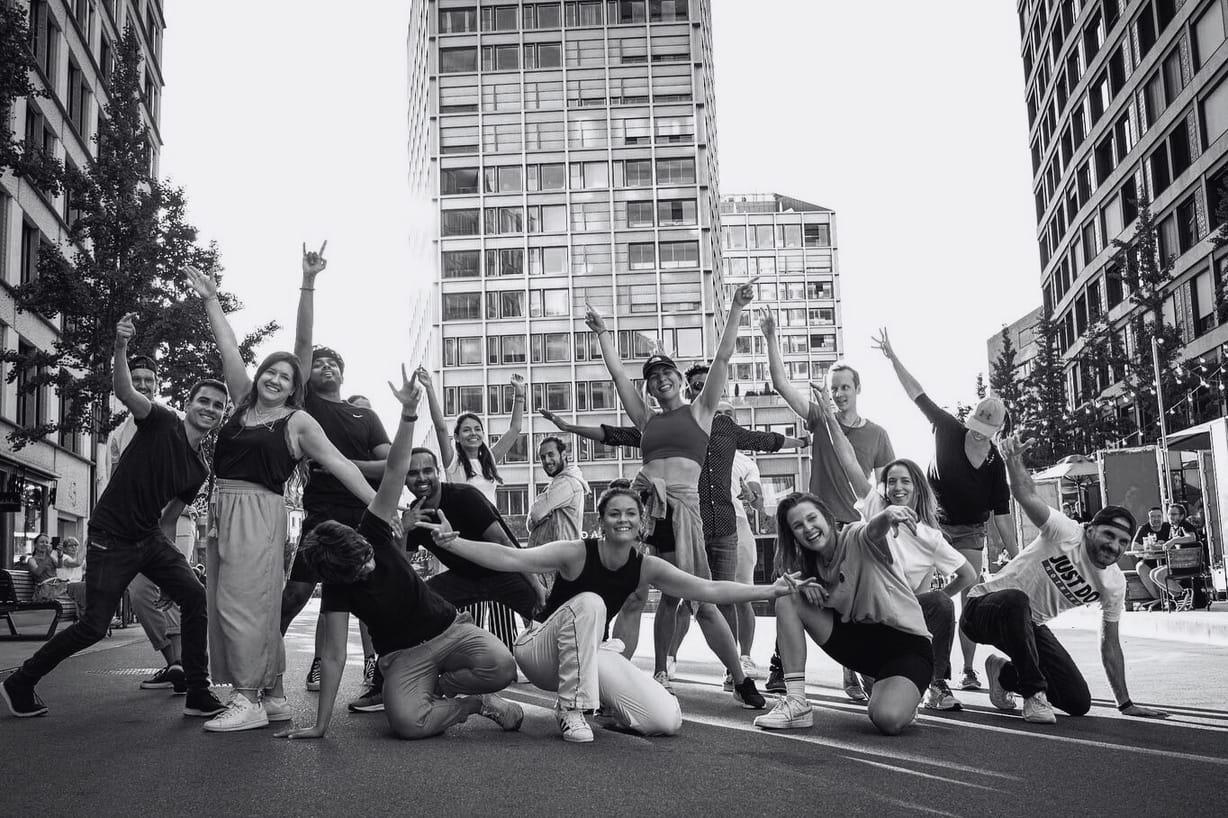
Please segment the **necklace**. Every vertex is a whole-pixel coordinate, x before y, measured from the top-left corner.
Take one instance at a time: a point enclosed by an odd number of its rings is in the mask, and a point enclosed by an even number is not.
[[[254,403],[248,410],[247,417],[255,421],[257,425],[263,426],[267,431],[272,432],[277,421],[281,419],[282,415],[277,415],[268,420],[265,420],[266,415],[260,412]]]

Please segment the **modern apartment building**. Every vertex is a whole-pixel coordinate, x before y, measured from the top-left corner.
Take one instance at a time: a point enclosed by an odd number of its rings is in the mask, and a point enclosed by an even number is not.
[[[1037,353],[1035,338],[1035,327],[1042,313],[1042,307],[1037,307],[1019,319],[1004,327],[1015,350],[1015,375],[1018,380],[1026,377],[1032,372],[1032,362]],[[985,382],[989,384],[989,376],[1001,355],[1003,348],[1003,340],[1001,330],[987,338],[987,367],[985,371]]]
[[[161,0],[30,0],[18,4],[28,8],[31,33],[30,47],[37,64],[31,80],[48,95],[32,100],[18,99],[9,114],[13,133],[50,151],[63,162],[80,167],[92,162],[98,148],[92,140],[105,99],[105,86],[123,29],[131,22],[141,39],[151,163],[155,173],[161,144],[158,123],[162,88],[161,53],[165,22]],[[93,441],[84,435],[61,434],[15,451],[3,436],[13,429],[55,419],[61,407],[51,386],[29,395],[18,395],[25,374],[19,372],[14,383],[0,383],[0,549],[5,567],[26,550],[39,532],[82,538],[94,494]],[[5,349],[48,348],[54,343],[60,322],[16,310],[10,288],[36,276],[38,256],[42,248],[67,242],[68,202],[64,196],[52,196],[7,172],[0,176],[0,338]]]
[[[425,356],[449,419],[470,410],[483,418],[491,441],[507,429],[512,405],[511,375],[523,374],[531,385],[521,439],[501,469],[500,510],[522,515],[547,478],[535,462],[536,442],[555,429],[532,411],[542,406],[583,425],[625,422],[593,335],[582,322],[586,302],[605,315],[633,378],[656,341],[683,365],[710,357],[725,309],[721,277],[710,7],[707,0],[634,0],[562,2],[478,2],[474,0],[414,0],[409,33],[410,182],[420,220],[413,243],[430,276],[425,309],[416,304],[413,334],[430,340]],[[582,441],[568,441],[594,489],[639,467],[639,454]]]
[[[1209,237],[1216,228],[1215,214],[1228,186],[1228,47],[1226,43],[1227,0],[1022,0],[1018,7],[1025,74],[1044,308],[1051,311],[1060,331],[1059,346],[1067,363],[1067,393],[1074,408],[1114,387],[1076,361],[1086,328],[1104,314],[1121,329],[1127,346],[1135,343],[1124,323],[1132,308],[1120,271],[1113,264],[1113,239],[1127,240],[1134,231],[1140,201],[1149,201],[1159,224],[1159,253],[1175,260],[1163,320],[1183,333],[1186,356],[1219,359],[1228,331],[1216,318],[1214,296],[1228,271],[1228,252],[1213,253]],[[1219,403],[1208,395],[1205,411],[1216,411]],[[1127,403],[1117,411],[1133,412]]]

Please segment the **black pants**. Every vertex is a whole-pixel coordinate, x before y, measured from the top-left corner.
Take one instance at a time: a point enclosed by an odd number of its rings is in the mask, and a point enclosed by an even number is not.
[[[450,570],[430,578],[427,584],[430,589],[458,608],[478,602],[499,602],[527,619],[532,617],[537,603],[537,596],[528,580],[520,574],[495,572],[477,577],[462,576],[455,571]]]
[[[183,665],[189,689],[208,688],[207,651],[207,619],[205,590],[175,544],[160,532],[139,541],[122,540],[108,535],[90,532],[85,570],[86,608],[76,623],[60,632],[24,663],[18,673],[33,684],[52,671],[59,663],[103,638],[130,582],[139,574],[143,575],[180,607]]]
[[[1026,696],[1045,691],[1050,704],[1075,717],[1086,714],[1091,708],[1091,696],[1086,681],[1072,659],[1047,626],[1034,623],[1029,598],[1023,591],[1009,589],[967,599],[960,622],[961,631],[974,642],[992,645],[1005,652],[1011,660],[1002,670],[999,680],[1005,689]]]

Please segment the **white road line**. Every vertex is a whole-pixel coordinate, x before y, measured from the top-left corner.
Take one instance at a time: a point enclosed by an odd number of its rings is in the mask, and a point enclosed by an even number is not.
[[[922,772],[898,766],[847,755],[843,757],[849,760],[881,768],[943,782],[995,792],[1004,792],[1000,788],[977,784],[960,780]]]

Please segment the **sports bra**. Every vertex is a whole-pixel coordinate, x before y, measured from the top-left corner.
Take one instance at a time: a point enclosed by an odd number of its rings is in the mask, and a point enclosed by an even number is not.
[[[709,434],[705,433],[696,421],[688,404],[674,410],[656,414],[649,418],[642,432],[641,448],[644,463],[669,457],[682,457],[693,461],[702,466],[705,460],[709,441]]]

